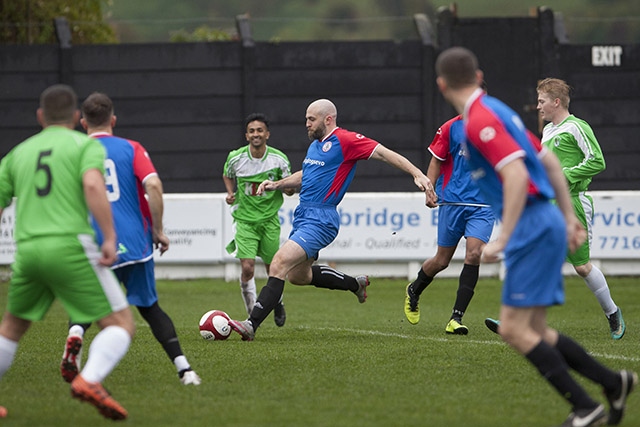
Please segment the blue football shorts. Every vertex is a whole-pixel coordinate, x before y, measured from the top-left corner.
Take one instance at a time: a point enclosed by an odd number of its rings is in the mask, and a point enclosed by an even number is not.
[[[438,246],[445,247],[456,247],[462,237],[472,237],[488,243],[493,230],[495,219],[490,207],[469,206],[461,205],[443,205],[438,208],[438,236],[437,240]]]
[[[148,307],[154,304],[158,300],[155,281],[154,266],[154,260],[151,259],[145,262],[130,264],[117,268],[113,270],[120,281],[126,288],[127,299],[130,305],[141,307]]]
[[[305,203],[297,206],[294,212],[294,219],[289,237],[289,239],[300,245],[306,253],[308,258],[317,259],[320,250],[328,246],[337,236],[339,229],[340,220],[335,206],[329,205],[311,204]]]
[[[506,273],[502,291],[502,303],[507,306],[520,307],[550,306],[564,303],[564,288],[562,272],[562,266],[565,259],[567,245],[565,221],[559,209],[549,202],[538,201],[526,206],[517,224],[505,249],[505,259]]]

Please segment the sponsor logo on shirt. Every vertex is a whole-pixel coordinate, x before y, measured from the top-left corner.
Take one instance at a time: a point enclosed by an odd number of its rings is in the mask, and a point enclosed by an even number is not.
[[[305,158],[303,162],[303,164],[314,165],[320,166],[324,166],[325,164],[325,162],[320,160]]]

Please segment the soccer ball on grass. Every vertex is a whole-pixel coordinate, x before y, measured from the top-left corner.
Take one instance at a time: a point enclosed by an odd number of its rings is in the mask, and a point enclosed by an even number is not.
[[[223,311],[219,310],[210,310],[202,316],[199,322],[199,329],[202,337],[207,340],[226,340],[230,335],[232,330],[229,324],[230,317]]]

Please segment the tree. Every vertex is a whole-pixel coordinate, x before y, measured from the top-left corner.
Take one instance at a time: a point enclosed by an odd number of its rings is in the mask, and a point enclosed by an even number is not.
[[[0,43],[7,44],[56,44],[56,36],[53,20],[58,17],[65,17],[69,23],[72,36],[72,43],[77,44],[102,43],[116,43],[117,39],[112,28],[103,21],[102,7],[108,5],[110,0],[75,0],[71,3],[67,0],[0,0]]]
[[[151,41],[166,42],[173,31],[183,28],[187,34],[193,32],[199,26],[206,25],[221,28],[222,32],[233,34],[234,18],[240,14],[250,14],[253,38],[257,41],[351,40],[388,39],[402,40],[416,36],[412,19],[415,13],[424,13],[436,24],[436,10],[441,6],[449,6],[454,0],[300,0],[292,1],[270,0],[245,0],[223,1],[199,0],[157,0],[149,1],[109,0],[110,20],[117,28],[122,41],[134,43]],[[554,12],[562,13],[571,43],[636,43],[640,36],[640,2],[625,0],[557,0],[549,3]],[[489,2],[474,0],[455,0],[461,18],[502,17],[527,16],[535,3],[530,0],[493,0]],[[184,36],[181,31],[177,38]]]
[[[204,42],[225,41],[229,41],[237,39],[237,36],[233,35],[226,31],[220,29],[212,28],[206,25],[198,27],[191,33],[183,29],[171,32],[170,42]]]

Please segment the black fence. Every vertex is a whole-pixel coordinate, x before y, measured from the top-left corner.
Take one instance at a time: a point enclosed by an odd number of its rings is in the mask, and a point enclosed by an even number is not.
[[[563,78],[574,87],[570,111],[593,125],[609,167],[593,181],[592,190],[631,190],[640,188],[638,135],[640,131],[640,46],[591,46],[567,44],[562,25],[550,10],[540,10],[532,17],[465,19],[448,10],[440,10],[435,27],[423,16],[414,17],[421,41],[258,43],[251,41],[249,21],[239,16],[238,25],[243,40],[236,42],[73,46],[62,38],[59,46],[0,46],[0,155],[6,154],[13,146],[39,130],[35,117],[39,94],[47,86],[60,82],[72,85],[82,99],[94,91],[105,91],[114,101],[118,118],[117,134],[143,143],[150,153],[169,193],[223,192],[222,168],[228,152],[246,143],[242,123],[248,113],[260,110],[272,119],[270,143],[288,153],[294,170],[299,169],[309,142],[304,125],[306,105],[318,98],[329,98],[338,106],[338,124],[378,140],[426,169],[429,159],[426,148],[440,123],[455,115],[435,88],[434,61],[440,51],[455,44],[471,48],[478,56],[491,94],[501,98],[522,115],[527,126],[534,132],[539,132],[535,86],[538,79],[551,76]],[[361,162],[351,191],[414,191],[412,179],[379,162]]]

